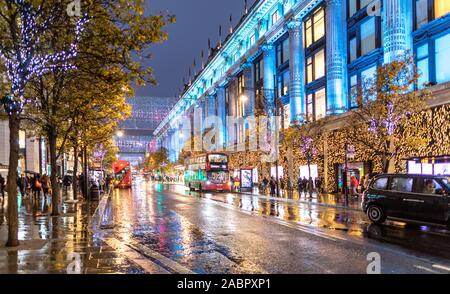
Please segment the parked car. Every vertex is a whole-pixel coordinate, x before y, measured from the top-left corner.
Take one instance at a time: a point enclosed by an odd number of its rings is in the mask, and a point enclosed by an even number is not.
[[[387,219],[401,220],[408,222],[414,222],[447,225],[450,229],[450,177],[446,176],[418,175],[390,174],[379,174],[372,179],[367,190],[363,194],[362,208],[372,222],[377,223],[382,223]]]

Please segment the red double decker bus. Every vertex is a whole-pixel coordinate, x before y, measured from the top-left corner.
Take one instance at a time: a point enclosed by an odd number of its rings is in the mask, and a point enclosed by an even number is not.
[[[230,180],[228,165],[228,155],[224,153],[212,152],[210,153],[194,156],[186,160],[184,178],[185,184],[190,190],[209,191],[231,191],[232,187]]]
[[[131,188],[132,184],[132,180],[131,165],[129,161],[119,160],[113,163],[114,177],[114,181],[113,183],[115,188]]]

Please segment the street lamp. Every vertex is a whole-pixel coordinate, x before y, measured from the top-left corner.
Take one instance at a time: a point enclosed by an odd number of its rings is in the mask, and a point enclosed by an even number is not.
[[[124,132],[122,130],[118,130],[116,133],[116,136],[119,137],[119,138],[124,136]]]
[[[248,96],[244,94],[243,93],[240,97],[241,104],[242,103],[244,103],[248,101]]]

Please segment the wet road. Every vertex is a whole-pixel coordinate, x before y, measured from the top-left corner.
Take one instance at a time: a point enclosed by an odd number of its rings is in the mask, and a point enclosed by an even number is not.
[[[100,205],[102,219],[94,228],[94,236],[124,254],[129,259],[149,273],[299,273],[366,273],[369,264],[368,255],[375,252],[381,257],[381,273],[450,273],[450,232],[440,228],[406,226],[402,223],[388,223],[382,226],[370,225],[360,211],[340,209],[288,202],[281,200],[273,201],[253,196],[222,193],[198,193],[185,191],[184,187],[176,185],[165,185],[137,180],[132,190],[116,190],[108,202],[102,201]]]

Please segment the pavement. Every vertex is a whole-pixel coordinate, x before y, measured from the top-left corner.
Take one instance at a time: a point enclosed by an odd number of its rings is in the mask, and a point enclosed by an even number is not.
[[[7,237],[7,199],[0,204],[0,274],[68,274],[72,273],[91,274],[124,273],[144,273],[143,269],[130,260],[125,258],[114,249],[99,239],[94,237],[91,229],[98,203],[94,202],[90,203],[85,201],[74,201],[69,195],[62,196],[62,214],[58,217],[51,217],[51,199],[42,197],[36,201],[30,198],[19,197],[19,237],[21,246],[13,248],[5,248]]]
[[[0,273],[71,273],[77,270],[81,273],[145,273],[150,274],[183,273],[367,273],[372,256],[379,257],[381,273],[450,273],[450,232],[440,227],[412,226],[396,222],[389,222],[380,226],[370,224],[363,213],[355,209],[317,205],[312,203],[328,203],[321,200],[297,199],[271,198],[267,196],[225,193],[199,193],[187,191],[184,186],[149,182],[138,179],[134,182],[132,190],[114,190],[110,197],[104,196],[99,203],[64,204],[64,215],[54,219],[40,209],[34,209],[42,216],[23,215],[25,205],[21,205],[21,230],[22,248],[7,249],[0,247]],[[0,236],[4,235],[6,225],[0,211]],[[73,258],[73,254],[79,254],[77,258]]]

